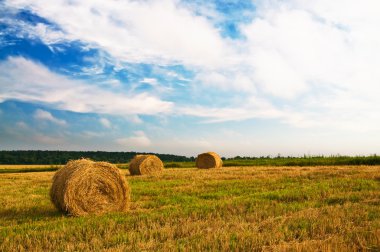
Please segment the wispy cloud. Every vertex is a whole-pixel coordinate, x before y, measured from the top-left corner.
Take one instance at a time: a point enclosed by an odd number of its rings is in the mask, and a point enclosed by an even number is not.
[[[38,109],[37,109],[34,114],[34,118],[38,120],[41,120],[48,121],[61,126],[66,126],[67,124],[67,122],[65,120],[59,119],[55,117],[49,112],[44,110]]]
[[[33,136],[32,137],[33,141],[38,142],[36,143],[44,144],[48,146],[50,146],[64,143],[65,142],[64,138],[60,137],[44,135],[45,134],[37,134]]]
[[[263,108],[265,107],[258,108],[260,107],[251,106],[216,108],[201,106],[184,107],[180,109],[180,113],[182,114],[204,118],[204,123],[217,123],[229,121],[240,121],[254,118],[271,119],[275,118],[278,119],[284,117],[285,115],[283,112],[272,107]]]
[[[106,118],[100,118],[99,121],[103,127],[110,129],[112,126],[111,122]]]
[[[225,55],[226,49],[217,29],[210,24],[205,17],[197,15],[187,8],[180,5],[178,1],[173,0],[133,1],[81,1],[77,2],[57,1],[48,2],[39,0],[31,1],[17,0],[19,1],[5,1],[8,6],[19,8],[26,8],[58,25],[68,39],[76,39],[105,50],[115,57],[131,62],[165,62],[169,63],[182,62],[186,64],[193,64],[206,66],[219,64],[220,55]],[[43,37],[47,35],[43,29],[39,29],[37,34]]]
[[[11,57],[0,63],[0,80],[2,84],[0,88],[2,100],[11,99],[48,104],[53,108],[83,113],[93,113],[122,115],[149,114],[168,113],[172,108],[172,102],[163,101],[156,97],[145,93],[129,94],[113,92],[106,89],[92,85],[83,81],[73,80],[59,74],[54,73],[42,65],[21,57]]]
[[[125,147],[127,147],[131,150],[133,150],[135,148],[143,147],[147,147],[151,145],[152,143],[151,141],[146,134],[142,131],[135,131],[133,135],[134,136],[132,136],[125,138],[121,138],[116,140],[116,143]]]
[[[18,121],[16,124],[17,127],[22,130],[28,130],[29,128],[29,127],[26,123],[22,121]]]
[[[140,83],[144,83],[154,86],[158,85],[157,79],[153,78],[145,78],[141,80]]]
[[[50,25],[41,22],[33,23],[27,22],[17,17],[17,12],[14,8],[1,4],[0,7],[0,11],[4,14],[0,18],[0,23],[5,26],[0,34],[11,34],[18,39],[40,40],[47,45],[51,50],[55,50],[57,44],[73,40],[69,36],[65,34],[60,30],[58,30]],[[10,45],[15,43],[6,40],[4,36],[0,36],[0,45]]]

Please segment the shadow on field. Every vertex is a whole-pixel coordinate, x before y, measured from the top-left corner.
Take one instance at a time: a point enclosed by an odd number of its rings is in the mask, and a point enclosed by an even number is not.
[[[7,220],[12,221],[10,220],[15,220],[19,221],[21,219],[29,219],[27,220],[34,219],[32,220],[50,218],[55,218],[59,216],[62,216],[62,213],[53,208],[52,208],[30,207],[32,208],[15,209],[17,210],[12,209],[0,210],[0,219]]]

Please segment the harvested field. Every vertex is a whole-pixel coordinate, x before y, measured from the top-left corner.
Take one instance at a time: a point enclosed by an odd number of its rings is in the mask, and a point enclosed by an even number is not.
[[[130,210],[126,213],[112,213],[100,216],[66,217],[56,210],[49,200],[49,190],[54,172],[0,174],[0,217],[1,221],[0,234],[0,251],[93,250],[123,251],[127,250],[176,251],[202,250],[223,251],[287,251],[352,251],[365,250],[378,251],[380,247],[380,166],[330,166],[328,167],[230,167],[216,170],[182,169],[165,169],[159,176],[129,176],[127,169],[121,172],[126,174],[132,193]]]

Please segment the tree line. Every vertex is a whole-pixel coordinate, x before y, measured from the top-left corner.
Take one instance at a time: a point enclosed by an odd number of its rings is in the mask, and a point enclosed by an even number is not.
[[[162,161],[167,162],[179,162],[194,161],[195,159],[194,157],[190,157],[168,154],[143,153],[131,152],[117,152],[95,151],[55,151],[33,150],[16,150],[14,151],[0,151],[0,164],[60,164],[64,164],[71,160],[83,158],[87,158],[91,159],[95,161],[105,161],[113,163],[126,163],[130,161],[136,154],[153,154],[158,156]]]
[[[105,161],[113,163],[128,163],[137,154],[153,154],[158,156],[165,163],[167,167],[192,167],[195,165],[187,162],[194,162],[196,157],[191,157],[169,154],[143,153],[131,152],[117,152],[95,151],[55,151],[33,150],[15,150],[13,151],[0,151],[0,164],[46,164],[55,165],[64,164],[71,160],[83,158],[88,158],[97,161]],[[318,156],[286,157],[279,155],[275,156],[247,157],[238,156],[231,158],[226,158],[222,157],[225,166],[305,166],[328,165],[380,165],[380,156],[375,155],[367,156],[342,156],[338,155],[334,156]]]

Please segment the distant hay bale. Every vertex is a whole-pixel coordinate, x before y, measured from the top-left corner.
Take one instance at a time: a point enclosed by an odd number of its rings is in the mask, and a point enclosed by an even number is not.
[[[199,154],[196,160],[196,167],[202,169],[221,168],[223,164],[223,163],[220,157],[217,153],[213,152],[209,152],[205,153]]]
[[[53,183],[50,192],[50,196],[51,200],[57,209],[67,214],[74,216],[80,216],[90,214],[100,214],[108,212],[123,211],[127,210],[129,206],[130,196],[130,189],[125,178],[117,167],[112,164],[104,162],[96,162],[86,159],[69,161],[66,165],[58,170],[53,177]]]
[[[129,170],[131,175],[152,175],[157,174],[163,171],[164,167],[164,166],[162,162],[157,156],[153,155],[136,155],[131,161],[129,165]]]

